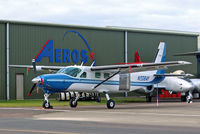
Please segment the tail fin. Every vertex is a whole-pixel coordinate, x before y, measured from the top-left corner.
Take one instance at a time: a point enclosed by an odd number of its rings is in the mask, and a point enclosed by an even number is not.
[[[159,43],[157,54],[154,62],[156,63],[165,62],[166,60],[166,43],[164,42],[160,42],[160,45]],[[164,74],[165,73],[164,69],[160,70],[158,70],[157,69],[156,74]]]
[[[166,60],[166,43],[164,42],[160,42],[157,53],[156,57],[154,62],[156,63],[165,62]]]
[[[141,63],[141,62],[138,52],[136,50],[135,55],[135,57],[134,62],[137,63]]]

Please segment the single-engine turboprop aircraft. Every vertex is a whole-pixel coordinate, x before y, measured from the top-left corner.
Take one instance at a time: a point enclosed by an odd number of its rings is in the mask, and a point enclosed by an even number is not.
[[[109,97],[109,93],[129,92],[138,90],[142,88],[147,93],[154,91],[154,84],[159,83],[166,77],[161,75],[164,74],[164,69],[167,69],[167,67],[187,64],[191,64],[189,62],[181,61],[175,61],[165,62],[166,46],[165,42],[160,42],[157,53],[156,58],[154,63],[131,64],[119,65],[94,66],[93,65],[89,66],[69,66],[65,67],[61,66],[35,66],[35,62],[33,59],[33,66],[21,65],[9,65],[12,67],[20,67],[31,68],[35,70],[33,71],[40,70],[49,70],[47,69],[60,70],[54,74],[46,74],[38,76],[32,79],[32,81],[34,84],[29,94],[30,95],[36,86],[42,88],[44,92],[44,97],[43,108],[50,108],[50,103],[48,99],[49,95],[60,92],[67,91],[88,92],[104,93],[106,97],[107,101],[107,108],[111,109],[115,107],[115,102]],[[70,107],[76,107],[79,99],[80,95],[78,95],[70,100]]]

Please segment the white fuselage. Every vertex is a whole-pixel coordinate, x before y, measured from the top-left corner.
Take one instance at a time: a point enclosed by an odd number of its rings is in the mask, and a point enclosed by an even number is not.
[[[152,86],[156,81],[156,77],[153,75],[158,71],[150,71],[140,72],[130,73],[130,89],[128,90],[119,90],[119,86],[120,84],[119,80],[120,74],[118,74],[113,77],[96,88],[94,88],[95,86],[104,80],[105,80],[104,75],[109,72],[97,71],[92,71],[91,72],[90,67],[85,66],[83,67],[79,66],[80,69],[81,67],[81,72],[72,80],[73,84],[66,90],[70,91],[89,92],[125,92],[134,91],[139,89],[143,89],[145,90],[147,86]],[[81,78],[81,76],[83,72],[85,72],[87,73],[87,77],[85,78]],[[95,73],[100,73],[99,77],[97,78],[95,75]],[[111,76],[113,74],[112,71],[108,74]],[[145,91],[145,92],[149,92],[150,90],[149,91]]]
[[[165,79],[158,84],[159,89],[160,88],[164,88],[169,91],[178,92],[187,92],[193,90],[194,90],[194,85],[190,79],[186,79],[178,77],[165,77]],[[156,88],[156,85],[155,86]]]

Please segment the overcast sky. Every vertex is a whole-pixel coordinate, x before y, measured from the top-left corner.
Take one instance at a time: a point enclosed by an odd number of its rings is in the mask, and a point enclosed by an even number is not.
[[[43,22],[67,24],[97,26],[114,26],[131,27],[142,28],[161,29],[174,30],[185,31],[200,32],[200,0],[0,0],[0,19],[5,20],[17,20],[24,21]]]

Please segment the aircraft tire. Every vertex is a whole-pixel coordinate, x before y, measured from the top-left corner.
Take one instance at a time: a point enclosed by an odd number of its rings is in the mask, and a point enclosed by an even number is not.
[[[152,102],[152,97],[150,96],[146,96],[146,102]]]
[[[71,107],[73,108],[77,107],[77,101],[75,101],[75,98],[70,99],[70,103],[69,101]]]
[[[43,108],[50,108],[51,107],[49,102],[47,102],[46,99],[43,103]]]
[[[115,106],[115,101],[111,99],[107,101],[107,108],[109,109],[113,109]]]
[[[181,96],[181,102],[186,102],[187,100],[185,95],[183,96]]]

